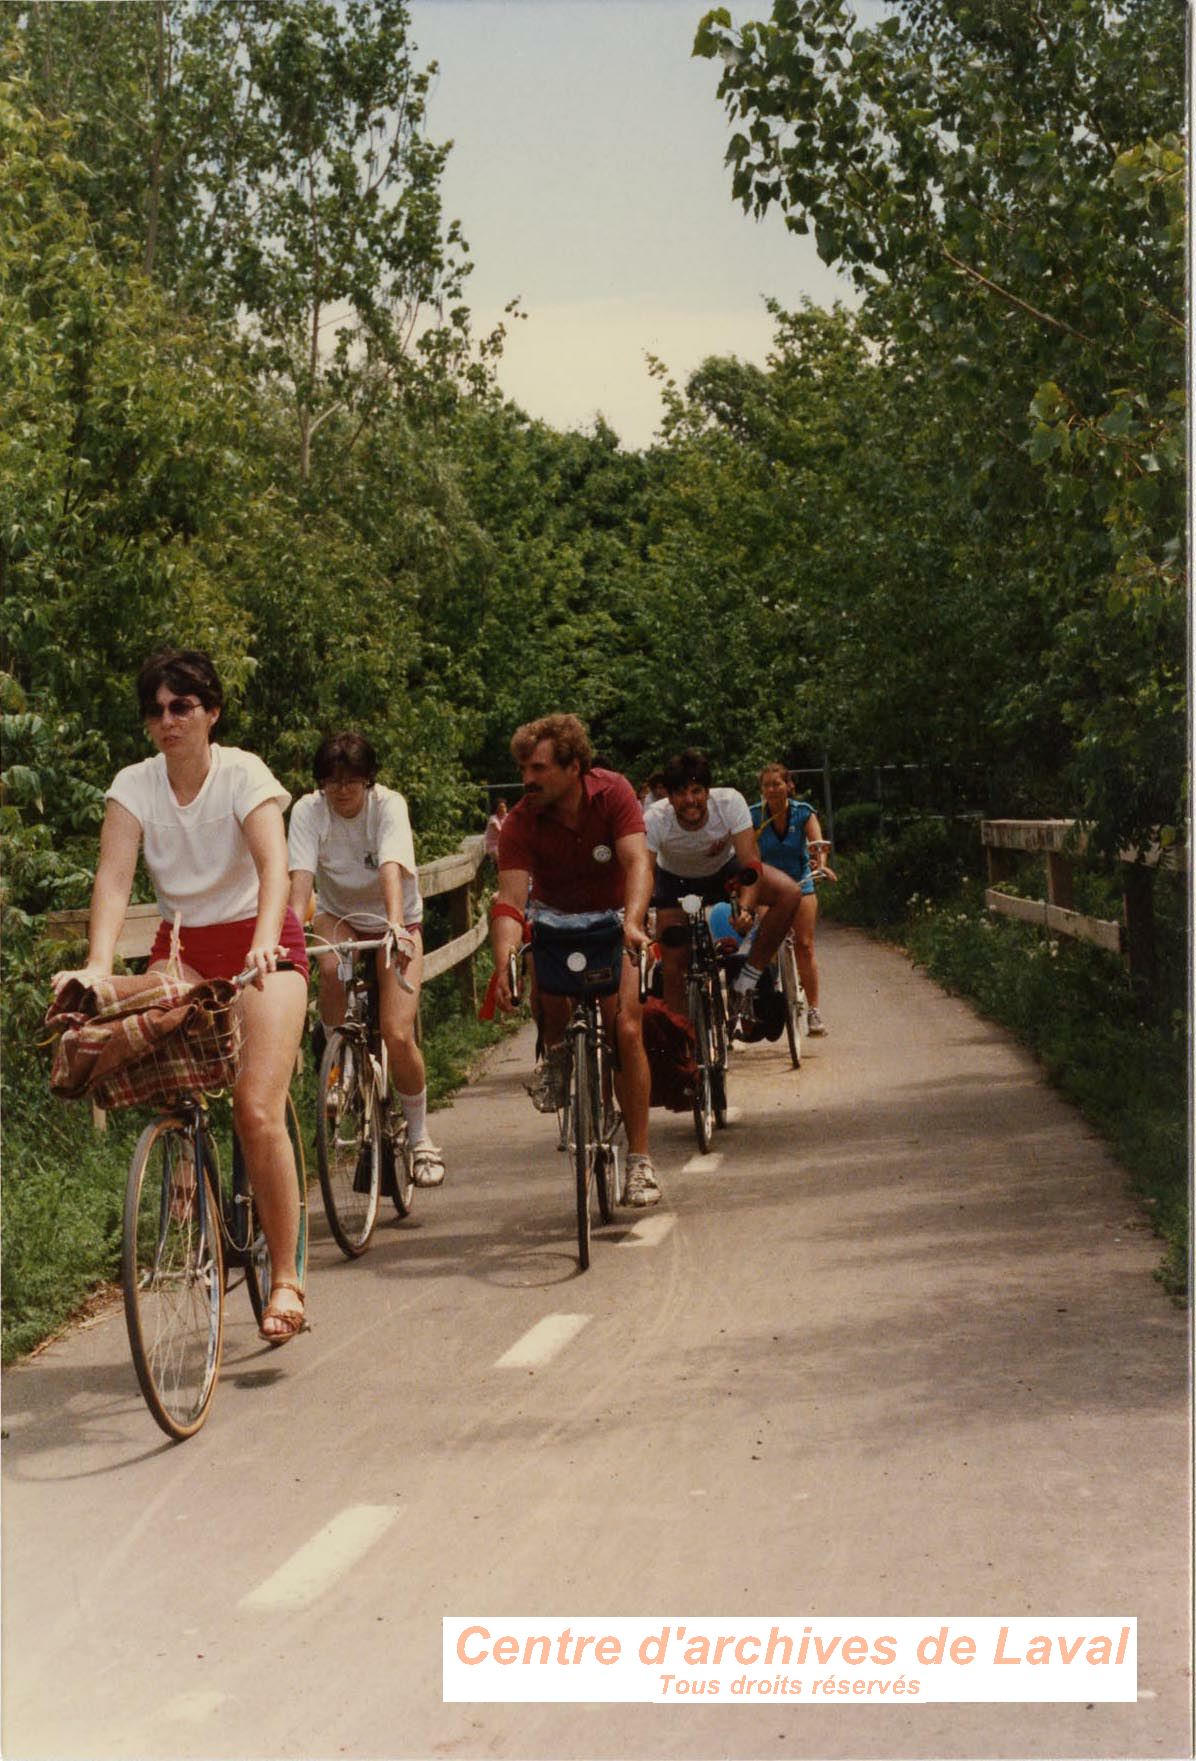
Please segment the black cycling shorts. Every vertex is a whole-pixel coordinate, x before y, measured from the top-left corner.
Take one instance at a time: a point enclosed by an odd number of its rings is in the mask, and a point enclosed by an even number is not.
[[[707,906],[727,900],[727,883],[736,879],[742,866],[736,857],[712,874],[702,877],[677,875],[658,865],[656,870],[655,883],[651,904],[656,907],[676,907],[683,896],[698,894]]]

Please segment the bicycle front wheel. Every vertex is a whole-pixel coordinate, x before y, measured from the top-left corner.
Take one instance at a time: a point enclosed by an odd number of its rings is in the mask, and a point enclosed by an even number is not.
[[[715,1113],[712,1074],[711,1039],[707,1000],[699,983],[689,986],[688,1010],[695,1041],[696,1082],[693,1106],[694,1125],[699,1151],[704,1154],[709,1152],[714,1128]]]
[[[296,1280],[301,1292],[305,1291],[309,1241],[309,1223],[307,1197],[307,1170],[299,1119],[292,1097],[288,1092],[286,1103],[286,1125],[294,1162],[297,1193],[297,1227],[295,1249],[297,1276]],[[246,1283],[254,1315],[260,1328],[272,1285],[271,1257],[264,1233],[255,1217],[252,1245],[246,1269]]]
[[[604,1225],[612,1222],[622,1197],[619,1158],[622,1120],[614,1101],[610,1054],[604,1037],[599,1038],[596,1055],[596,1090],[599,1096],[599,1113],[601,1124],[594,1162],[594,1181],[599,1217]]]
[[[414,1164],[409,1132],[396,1089],[391,1081],[387,1105],[381,1122],[382,1189],[391,1199],[400,1218],[405,1218],[411,1214],[415,1195]]]
[[[571,1125],[577,1213],[577,1235],[579,1264],[582,1271],[588,1269],[590,1261],[591,1223],[591,1199],[598,1143],[599,1097],[593,1044],[585,1028],[575,1031],[572,1044],[571,1101]]]
[[[328,1033],[318,1084],[316,1144],[319,1180],[330,1230],[342,1252],[351,1259],[360,1256],[368,1245],[377,1220],[381,1175],[381,1147],[378,1111],[371,1070],[364,1066],[364,1048],[359,1040],[335,1029]]]
[[[726,1009],[721,973],[715,977],[710,995],[711,999],[710,1041],[711,1047],[711,1097],[714,1122],[719,1129],[725,1128],[727,1121],[727,1084],[728,1046]]]
[[[123,1217],[122,1272],[125,1317],[134,1365],[143,1396],[156,1422],[174,1440],[185,1440],[202,1427],[215,1389],[221,1357],[223,1318],[223,1269],[217,1204],[196,1132],[181,1119],[165,1115],[143,1130],[134,1151],[127,1182]]]
[[[779,963],[785,1010],[785,1024],[792,1065],[793,1069],[799,1069],[801,1062],[801,1031],[802,991],[796,963],[795,951],[787,939],[780,948]]]

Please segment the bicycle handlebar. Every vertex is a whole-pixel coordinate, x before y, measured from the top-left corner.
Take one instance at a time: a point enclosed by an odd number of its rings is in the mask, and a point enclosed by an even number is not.
[[[256,979],[259,969],[255,966],[249,966],[233,977],[232,982],[238,990],[244,989]],[[287,960],[279,960],[276,964],[274,971],[279,972],[291,972],[296,970],[295,962]]]
[[[398,942],[394,931],[388,930],[386,934],[375,939],[361,940],[354,938],[332,943],[318,936],[308,942],[309,948],[314,952],[334,953],[340,959],[350,955],[383,949],[387,950],[386,966],[392,966],[391,953],[397,952]],[[400,988],[409,994],[414,994],[415,987],[407,980],[403,972],[395,965],[395,975]]]
[[[512,949],[508,955],[507,966],[508,986],[513,1004],[518,1005],[522,1000],[522,990],[520,979],[522,949]],[[641,1005],[646,1001],[649,993],[648,986],[648,949],[646,945],[640,947],[636,956],[638,968],[638,995]],[[628,957],[631,957],[630,950],[627,950]]]
[[[638,968],[638,1000],[641,1006],[646,1002],[649,993],[648,982],[648,969],[649,951],[647,945],[641,945],[636,956]]]

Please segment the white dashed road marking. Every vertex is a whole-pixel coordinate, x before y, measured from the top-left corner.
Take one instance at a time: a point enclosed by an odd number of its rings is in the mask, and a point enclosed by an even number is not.
[[[241,1599],[240,1607],[253,1610],[294,1609],[309,1606],[332,1583],[347,1572],[379,1540],[399,1514],[396,1507],[358,1506],[345,1509],[258,1587]]]
[[[634,1247],[644,1247],[655,1246],[669,1233],[676,1223],[676,1215],[672,1213],[657,1213],[642,1220],[632,1228],[621,1244]]]
[[[719,1151],[696,1155],[682,1166],[681,1173],[713,1172],[720,1167],[724,1159],[723,1155]]]
[[[163,1715],[168,1718],[200,1723],[217,1714],[229,1697],[219,1689],[198,1689],[173,1697],[163,1708]]]
[[[498,1359],[495,1367],[533,1368],[546,1363],[568,1344],[589,1321],[591,1316],[558,1313],[545,1317]]]

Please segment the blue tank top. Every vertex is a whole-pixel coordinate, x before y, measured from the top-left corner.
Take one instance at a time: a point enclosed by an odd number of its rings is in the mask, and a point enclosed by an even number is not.
[[[781,870],[800,883],[811,873],[811,863],[806,841],[806,825],[814,810],[808,802],[791,800],[788,805],[787,823],[782,837],[778,837],[765,804],[759,801],[751,809],[753,826],[757,829],[760,852],[764,862]]]

